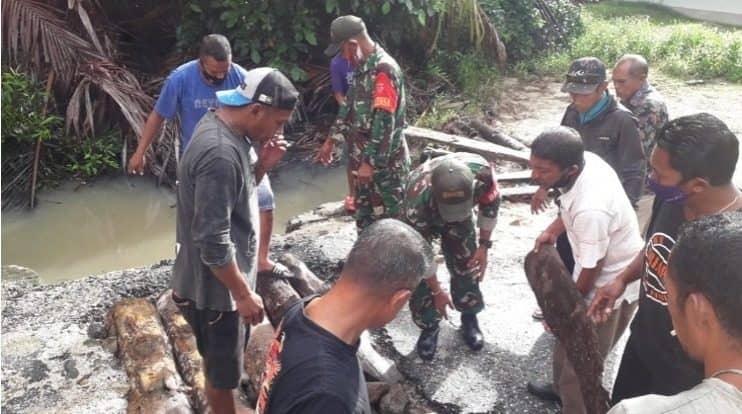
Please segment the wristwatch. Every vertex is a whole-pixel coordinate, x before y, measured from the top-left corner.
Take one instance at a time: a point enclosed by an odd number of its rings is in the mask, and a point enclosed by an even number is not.
[[[483,239],[479,239],[479,243],[480,247],[482,246],[488,249],[492,247],[492,241],[490,240]]]

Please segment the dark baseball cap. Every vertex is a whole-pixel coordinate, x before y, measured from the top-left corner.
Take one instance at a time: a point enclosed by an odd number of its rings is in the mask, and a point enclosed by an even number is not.
[[[293,110],[298,100],[299,93],[289,79],[277,69],[270,67],[259,67],[246,72],[243,82],[237,88],[233,89],[216,92],[217,99],[222,105],[231,106],[242,106],[257,102],[280,109]]]
[[[353,15],[345,15],[334,19],[331,25],[330,32],[331,44],[326,48],[324,52],[326,56],[331,57],[335,55],[339,52],[341,43],[366,30],[366,27],[362,19]]]
[[[568,71],[565,82],[560,91],[582,95],[592,94],[599,85],[606,81],[606,66],[600,59],[593,57],[583,57],[572,62]]]
[[[461,161],[447,157],[446,159],[442,159],[440,164],[433,169],[431,180],[432,192],[441,218],[446,222],[461,222],[472,216],[473,200],[473,193],[474,175],[469,167]]]

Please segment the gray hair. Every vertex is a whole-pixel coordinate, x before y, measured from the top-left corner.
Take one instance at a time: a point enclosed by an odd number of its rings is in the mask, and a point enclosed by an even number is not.
[[[400,289],[414,289],[423,278],[430,276],[435,272],[435,265],[432,247],[417,231],[410,226],[398,220],[392,219],[384,219],[376,222],[361,232],[358,237],[347,258],[343,271],[343,277],[349,277],[367,286],[370,293],[382,296],[390,294]]]
[[[228,39],[224,36],[220,34],[210,34],[203,37],[200,45],[199,54],[201,58],[208,56],[213,58],[217,61],[222,62],[228,60],[231,55],[231,47]]]
[[[629,63],[629,75],[635,78],[648,76],[649,67],[647,61],[643,56],[636,54],[624,54],[616,63],[615,68],[625,63]]]

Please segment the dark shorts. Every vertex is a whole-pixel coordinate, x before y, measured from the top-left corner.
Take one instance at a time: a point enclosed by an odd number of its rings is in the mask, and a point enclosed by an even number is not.
[[[203,360],[205,377],[212,387],[218,389],[234,389],[239,386],[243,363],[243,357],[245,346],[249,333],[237,311],[227,312],[196,309],[193,301],[184,298],[180,298],[173,294],[172,298],[182,314],[191,327],[195,336],[198,350]]]

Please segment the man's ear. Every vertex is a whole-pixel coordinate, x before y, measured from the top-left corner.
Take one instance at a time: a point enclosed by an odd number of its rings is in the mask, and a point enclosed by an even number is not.
[[[399,311],[408,301],[412,295],[412,291],[409,289],[399,289],[392,295],[388,302],[388,303],[391,308],[396,310],[395,313]]]
[[[713,322],[713,321],[717,319],[716,314],[708,298],[699,292],[695,292],[689,294],[685,302],[683,311],[685,314],[685,318],[693,324],[696,328],[704,330],[708,329]]]
[[[693,193],[697,193],[702,192],[712,186],[709,181],[704,178],[697,177],[690,180],[686,183],[687,188]]]

